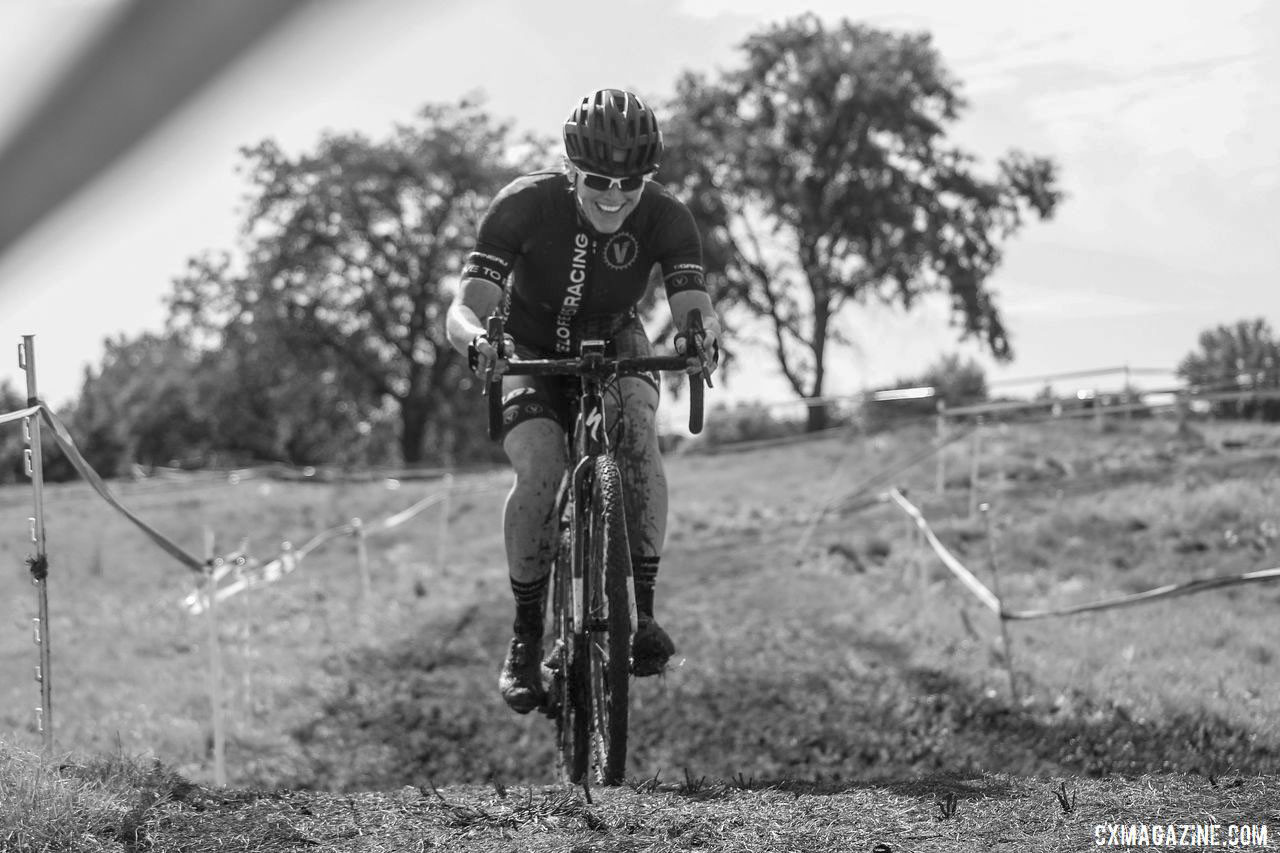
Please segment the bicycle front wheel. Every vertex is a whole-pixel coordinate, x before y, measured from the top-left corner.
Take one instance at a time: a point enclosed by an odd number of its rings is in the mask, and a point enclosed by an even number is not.
[[[587,772],[590,753],[589,725],[589,697],[585,643],[579,633],[574,630],[572,597],[574,589],[572,578],[573,541],[568,528],[561,530],[561,539],[553,570],[553,617],[555,644],[551,662],[553,668],[552,687],[552,703],[555,710],[559,764],[565,779],[572,784],[580,784]]]
[[[625,777],[629,707],[629,688],[632,624],[631,567],[624,512],[621,477],[616,463],[610,456],[596,458],[587,514],[587,532],[585,602],[591,710],[593,756],[599,784],[620,785]]]

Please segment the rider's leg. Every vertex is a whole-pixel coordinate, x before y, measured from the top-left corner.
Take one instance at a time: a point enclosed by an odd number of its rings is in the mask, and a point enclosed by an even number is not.
[[[659,394],[656,386],[649,377],[625,376],[618,380],[621,422],[615,454],[623,480],[628,533],[632,557],[637,609],[642,616],[653,616],[654,588],[666,532],[668,505],[668,487],[658,442],[656,416]]]
[[[514,424],[504,439],[503,447],[514,469],[515,481],[506,501],[504,516],[504,535],[509,573],[516,602],[516,633],[529,633],[542,629],[546,586],[557,542],[558,524],[555,511],[558,490],[566,464],[563,428],[551,418],[538,417]]]
[[[544,695],[541,673],[541,643],[544,626],[546,591],[556,544],[557,524],[555,513],[558,486],[565,467],[564,428],[544,415],[549,408],[524,391],[508,393],[504,399],[504,421],[510,424],[503,445],[515,471],[515,482],[505,505],[504,530],[510,581],[515,601],[513,636],[499,676],[499,689],[507,705],[519,713],[528,713],[541,705]]]
[[[665,537],[668,505],[667,482],[659,449],[656,426],[656,410],[659,396],[657,385],[648,378],[629,376],[619,379],[621,421],[615,453],[623,480],[629,539],[631,548],[635,602],[639,623],[632,645],[632,673],[640,677],[661,673],[674,652],[674,643],[654,618],[654,594],[660,559]]]

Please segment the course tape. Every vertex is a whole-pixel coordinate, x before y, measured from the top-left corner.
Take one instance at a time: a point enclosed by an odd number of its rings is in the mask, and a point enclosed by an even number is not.
[[[1280,579],[1280,567],[1270,568],[1238,575],[1218,576],[1198,579],[1176,584],[1172,584],[1133,594],[1096,602],[1051,609],[1012,611],[1002,611],[1001,618],[1008,620],[1025,620],[1070,615],[1083,612],[1096,611],[1134,605],[1156,600],[1198,593],[1212,589],[1247,583]]]
[[[402,525],[423,511],[448,497],[504,490],[508,487],[479,487],[461,490],[451,489],[429,496],[392,516],[362,525],[357,521],[321,532],[298,549],[287,549],[279,556],[265,564],[239,551],[210,562],[196,557],[144,521],[120,501],[82,455],[64,424],[44,403],[38,401],[33,406],[0,415],[0,425],[39,415],[51,429],[55,440],[73,466],[100,497],[123,515],[159,547],[183,565],[210,578],[215,586],[229,575],[237,575],[233,582],[218,589],[216,596],[219,601],[251,587],[275,581],[294,571],[306,555],[332,539],[355,534],[358,528],[365,534],[384,532]],[[207,604],[207,595],[199,589],[183,599],[183,605],[192,613],[202,613]]]
[[[47,406],[42,403],[26,411],[39,411],[43,419],[52,429],[56,441],[75,468],[99,495],[137,527],[159,547],[182,564],[194,571],[201,572],[206,568],[206,562],[186,551],[170,539],[146,523],[119,501],[80,453],[66,428]]]
[[[407,522],[430,507],[453,497],[507,490],[507,486],[495,487],[491,486],[466,489],[451,489],[430,495],[402,511],[383,519],[366,523],[357,520],[321,532],[298,548],[287,548],[274,558],[265,564],[245,555],[233,555],[214,568],[211,577],[216,588],[215,604],[252,588],[277,581],[296,570],[307,555],[329,541],[346,536],[375,534],[391,530]],[[208,608],[208,590],[201,588],[191,592],[180,603],[190,614],[199,615]],[[234,573],[235,579],[225,585],[218,586],[220,581]]]
[[[43,409],[42,405],[38,404],[21,410],[5,414],[0,416],[0,425],[27,418],[39,412]]]
[[[984,585],[947,550],[937,538],[918,509],[913,505],[896,489],[891,489],[887,494],[890,499],[912,518],[931,546],[945,564],[957,577],[988,609],[997,614],[1003,613],[1001,603],[994,593]]]
[[[868,476],[853,488],[837,497],[826,500],[813,515],[800,538],[798,547],[801,552],[805,550],[820,521],[836,507],[850,508],[859,505],[860,500],[870,497],[869,504],[881,502],[886,495],[873,493],[873,489],[882,482],[894,478],[940,452],[949,445],[965,439],[978,427],[970,427],[953,433],[943,440],[936,440],[923,450],[913,455],[903,462],[881,469]],[[842,472],[845,464],[843,460],[832,473],[831,479],[835,480]]]
[[[1157,600],[1193,594],[1213,589],[1248,583],[1280,579],[1280,567],[1254,571],[1243,574],[1216,576],[1167,585],[1136,593],[1098,601],[1054,608],[1019,610],[1006,610],[1002,602],[948,551],[932,532],[922,514],[896,489],[892,489],[885,495],[911,516],[941,560],[984,605],[1003,620],[1029,620],[1070,615],[1135,605]]]

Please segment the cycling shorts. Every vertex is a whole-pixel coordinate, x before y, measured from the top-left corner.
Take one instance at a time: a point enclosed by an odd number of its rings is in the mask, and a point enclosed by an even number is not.
[[[582,387],[577,376],[515,376],[509,375],[503,377],[503,437],[518,424],[537,418],[550,418],[568,432],[572,429],[571,416]],[[606,356],[623,358],[648,357],[653,354],[652,346],[638,318],[632,317],[615,331],[606,344]],[[531,359],[563,358],[564,356],[525,346],[517,342],[514,350],[518,358]],[[627,371],[620,375],[638,378],[653,387],[655,393],[659,392],[660,382],[657,372]],[[611,386],[617,386],[616,380],[606,387],[606,398]]]

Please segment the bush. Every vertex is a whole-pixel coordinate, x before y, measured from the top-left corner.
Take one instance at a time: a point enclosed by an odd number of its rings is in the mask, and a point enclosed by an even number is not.
[[[882,401],[869,399],[864,406],[862,421],[868,431],[877,431],[896,427],[907,421],[930,418],[935,415],[940,401],[950,408],[986,402],[989,398],[985,373],[981,365],[971,359],[962,361],[959,355],[952,354],[944,356],[918,376],[898,379],[893,389],[931,387],[934,392],[931,396],[909,399]]]
[[[799,412],[795,420],[784,417],[784,413],[791,412],[789,408],[755,402],[737,404],[732,407],[721,404],[713,405],[705,417],[704,439],[706,443],[713,445],[777,438],[801,434],[805,429],[803,411]]]

